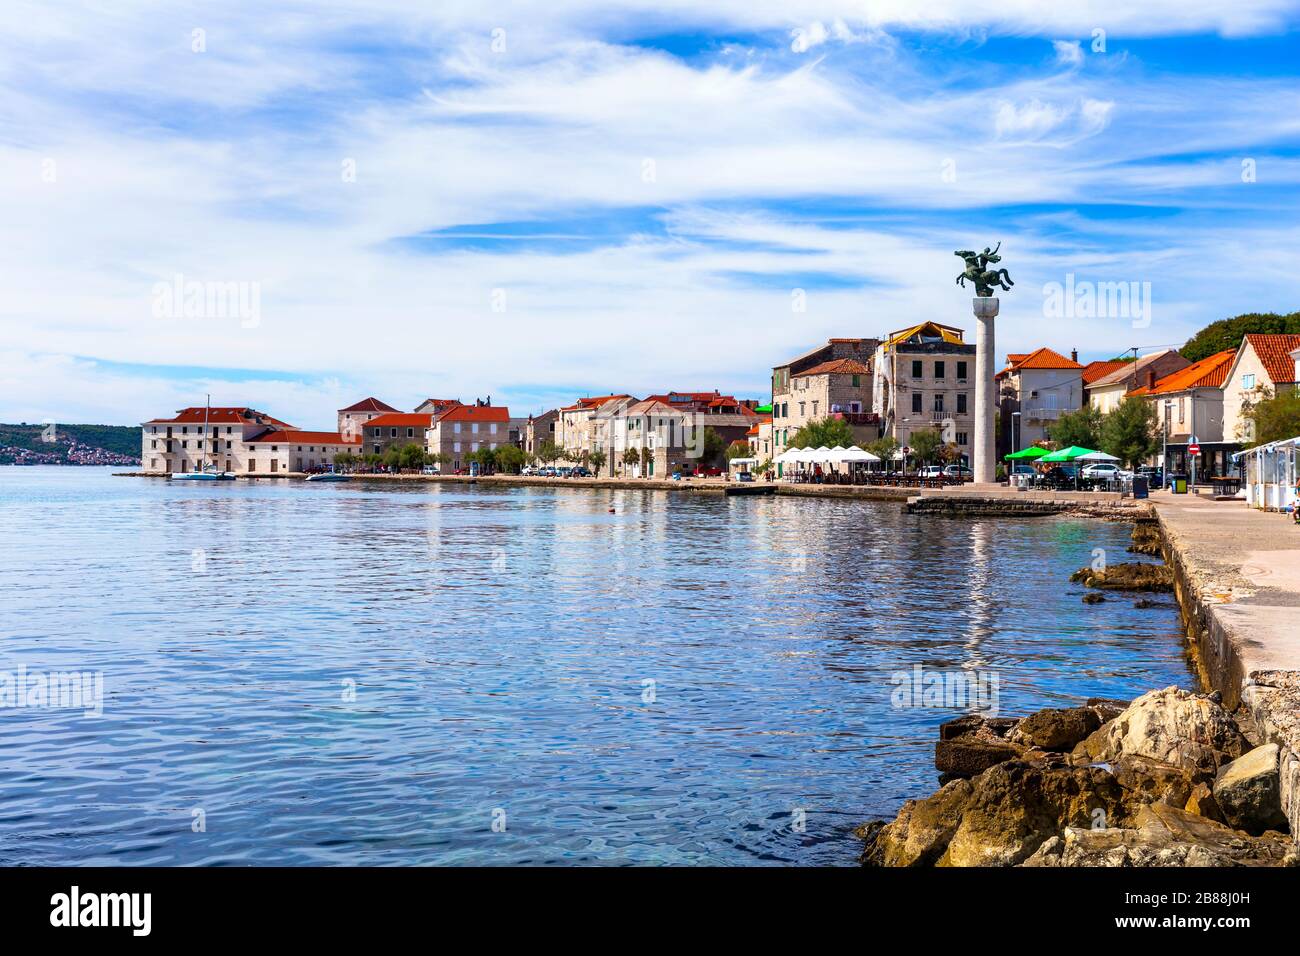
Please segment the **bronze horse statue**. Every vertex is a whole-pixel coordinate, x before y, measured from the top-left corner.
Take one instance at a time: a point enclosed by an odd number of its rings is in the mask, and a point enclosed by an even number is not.
[[[976,295],[980,297],[992,297],[995,287],[1009,291],[1014,284],[1010,277],[1007,269],[988,269],[989,264],[996,264],[1002,260],[998,252],[1000,241],[994,248],[985,247],[982,253],[977,253],[971,250],[959,250],[953,253],[965,261],[967,267],[956,279],[956,284],[964,287],[967,279],[975,284]]]

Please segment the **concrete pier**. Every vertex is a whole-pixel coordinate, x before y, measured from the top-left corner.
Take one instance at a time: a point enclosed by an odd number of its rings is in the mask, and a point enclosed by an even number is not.
[[[1283,515],[1249,509],[1242,502],[1216,502],[1206,496],[1158,494],[1152,499],[1165,539],[1165,559],[1174,571],[1176,593],[1196,651],[1203,684],[1221,692],[1229,709],[1240,704],[1249,710],[1265,741],[1279,744],[1282,801],[1294,835],[1300,836],[1300,528]]]

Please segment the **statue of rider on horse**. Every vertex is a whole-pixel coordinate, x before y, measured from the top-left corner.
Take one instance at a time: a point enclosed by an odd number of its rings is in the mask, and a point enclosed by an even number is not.
[[[981,254],[970,250],[957,250],[954,254],[964,259],[966,266],[965,271],[956,278],[956,284],[964,287],[967,280],[974,282],[977,297],[992,297],[995,287],[1008,291],[1014,284],[1010,277],[1007,269],[989,269],[988,265],[1000,262],[1002,258],[998,254],[1000,243],[991,249],[986,246]]]

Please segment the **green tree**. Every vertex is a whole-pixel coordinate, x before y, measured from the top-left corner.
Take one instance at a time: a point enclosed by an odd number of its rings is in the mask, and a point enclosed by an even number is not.
[[[788,443],[790,447],[810,448],[843,446],[847,447],[855,442],[851,427],[843,419],[829,418],[811,421],[799,429]]]
[[[942,433],[937,429],[922,429],[911,432],[910,443],[913,457],[920,463],[932,463],[937,459],[944,444]]]
[[[726,450],[726,457],[729,462],[737,458],[752,457],[752,450],[747,443],[739,442],[731,444]]]
[[[726,443],[714,428],[706,425],[703,436],[702,462],[708,465],[717,464],[721,459],[725,451]]]
[[[412,443],[406,445],[400,450],[399,457],[400,466],[404,469],[420,469],[425,463],[425,452],[421,445]]]
[[[866,445],[865,450],[885,461],[890,461],[901,445],[894,436],[884,436]]]
[[[525,462],[526,457],[524,452],[518,447],[512,444],[507,444],[497,449],[495,455],[495,464],[501,471],[509,473],[518,473]]]
[[[642,467],[642,477],[649,479],[650,465],[653,460],[653,452],[647,447],[640,448],[640,463]]]
[[[357,458],[350,452],[340,452],[334,456],[334,464],[336,468],[341,471],[345,471],[355,466],[357,462]]]
[[[1245,334],[1300,334],[1300,311],[1284,315],[1271,313],[1248,313],[1213,322],[1195,335],[1180,349],[1181,354],[1191,362],[1196,362],[1222,351],[1239,348]]]
[[[1103,416],[1101,411],[1090,404],[1076,410],[1065,412],[1048,428],[1049,437],[1062,448],[1073,446],[1095,449],[1100,447]]]
[[[390,445],[383,453],[381,459],[382,464],[387,468],[391,470],[396,470],[401,467],[401,447],[396,445]]]
[[[1247,419],[1253,425],[1252,438],[1247,447],[1300,436],[1300,392],[1286,391],[1281,394],[1263,398],[1249,405],[1244,412]]]
[[[1153,404],[1138,396],[1130,396],[1123,399],[1115,409],[1103,417],[1100,435],[1100,450],[1116,456],[1129,466],[1137,466],[1158,451],[1161,445],[1157,424],[1157,411]]]
[[[559,460],[564,454],[563,449],[550,439],[541,442],[537,447],[536,455],[539,461],[549,464]]]
[[[590,453],[588,459],[590,467],[595,474],[599,475],[608,458],[607,454],[599,449]]]
[[[432,453],[425,456],[428,464],[439,466],[440,470],[450,464],[453,459],[451,455],[446,453]]]
[[[626,448],[621,457],[622,462],[626,469],[635,466],[641,462],[641,451],[635,448]]]

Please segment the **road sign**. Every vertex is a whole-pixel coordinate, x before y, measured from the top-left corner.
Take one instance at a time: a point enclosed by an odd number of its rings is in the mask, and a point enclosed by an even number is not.
[[[1187,450],[1189,455],[1193,457],[1199,456],[1200,452],[1200,448],[1199,444],[1193,443],[1189,445]]]

